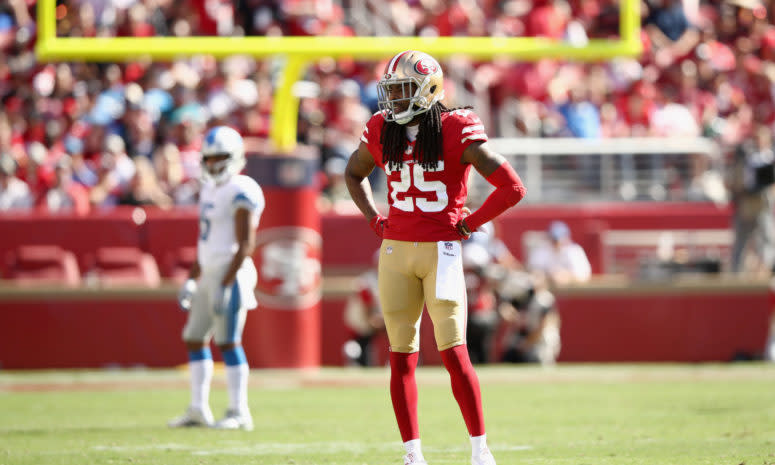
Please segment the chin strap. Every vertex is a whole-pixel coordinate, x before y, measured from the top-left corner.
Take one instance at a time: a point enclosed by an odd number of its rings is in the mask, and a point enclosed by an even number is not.
[[[405,118],[396,119],[395,122],[401,125],[403,125],[407,124],[413,120],[414,115],[412,115]]]

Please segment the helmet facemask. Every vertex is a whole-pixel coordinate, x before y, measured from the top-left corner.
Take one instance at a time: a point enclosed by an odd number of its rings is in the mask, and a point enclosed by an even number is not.
[[[211,179],[217,184],[222,184],[233,176],[241,172],[245,165],[245,161],[244,157],[240,158],[228,153],[219,153],[215,154],[209,154],[202,157],[202,172],[205,179]],[[211,158],[219,158],[216,162],[209,163],[206,161]]]
[[[229,154],[222,153],[224,154],[212,154],[202,157],[202,174],[207,179],[213,180],[216,184],[220,184],[228,178]],[[216,159],[216,161],[211,162],[212,159]]]

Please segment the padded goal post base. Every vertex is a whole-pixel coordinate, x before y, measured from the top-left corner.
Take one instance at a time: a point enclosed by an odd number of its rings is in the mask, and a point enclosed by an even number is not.
[[[317,205],[319,194],[315,176],[318,170],[318,157],[316,151],[298,145],[294,153],[281,155],[248,155],[247,173],[261,185],[266,199],[266,207],[259,225],[253,257],[258,273],[256,295],[259,305],[257,311],[249,312],[243,337],[243,343],[252,368],[293,368],[316,367],[320,365],[320,333],[322,256],[321,221]]]

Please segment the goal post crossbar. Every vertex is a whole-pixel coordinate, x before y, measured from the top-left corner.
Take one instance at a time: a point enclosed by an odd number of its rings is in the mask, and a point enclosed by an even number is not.
[[[402,50],[419,49],[438,58],[461,55],[484,59],[501,56],[527,61],[534,61],[547,58],[581,61],[600,61],[623,56],[636,56],[641,53],[639,0],[620,0],[620,36],[617,40],[593,39],[580,46],[557,40],[535,37],[406,37],[402,36],[366,37],[221,37],[122,37],[88,38],[58,37],[56,33],[56,0],[39,0],[37,9],[38,35],[36,53],[38,60],[43,62],[68,61],[112,62],[146,59],[158,61],[169,61],[188,56],[209,55],[219,59],[233,55],[248,55],[257,58],[284,56],[288,58],[275,97],[271,138],[279,151],[290,151],[295,145],[298,108],[297,100],[292,91],[293,84],[302,77],[307,63],[322,57],[347,57],[367,59],[384,59]]]

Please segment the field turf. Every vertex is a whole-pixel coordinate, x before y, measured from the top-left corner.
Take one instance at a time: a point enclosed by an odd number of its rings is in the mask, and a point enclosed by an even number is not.
[[[0,465],[182,464],[286,464],[401,465],[402,449],[389,398],[387,369],[326,369],[306,371],[252,370],[250,385],[250,403],[256,427],[252,432],[196,429],[170,430],[165,421],[183,412],[189,400],[186,370],[132,370],[0,372]],[[775,364],[742,363],[726,365],[562,365],[546,369],[535,366],[479,366],[489,442],[499,465],[775,465]],[[451,394],[446,373],[439,367],[419,368],[420,422],[424,453],[430,465],[469,464],[470,447],[462,418]],[[224,373],[217,369],[210,403],[217,418],[226,408]]]

